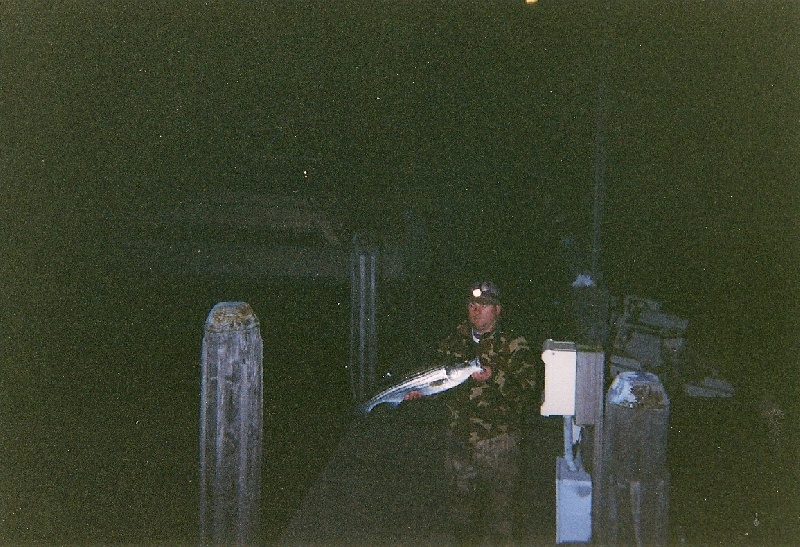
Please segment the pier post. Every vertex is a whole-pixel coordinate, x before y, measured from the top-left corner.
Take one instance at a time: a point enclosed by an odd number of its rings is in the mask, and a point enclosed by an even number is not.
[[[670,401],[660,379],[652,373],[640,371],[619,373],[606,394],[606,416],[604,445],[604,512],[601,543],[605,545],[666,545],[668,536],[668,507],[669,475],[666,462]]]
[[[205,323],[202,345],[199,472],[199,529],[201,543],[245,545],[258,542],[260,514],[260,495],[263,425],[263,348],[258,319],[249,305],[243,302],[222,302],[212,308]]]

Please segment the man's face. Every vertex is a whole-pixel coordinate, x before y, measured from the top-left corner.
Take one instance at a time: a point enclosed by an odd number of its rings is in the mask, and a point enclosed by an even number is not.
[[[475,331],[479,334],[483,334],[492,330],[497,321],[501,311],[501,306],[490,304],[483,304],[476,302],[469,302],[467,305],[468,319]]]

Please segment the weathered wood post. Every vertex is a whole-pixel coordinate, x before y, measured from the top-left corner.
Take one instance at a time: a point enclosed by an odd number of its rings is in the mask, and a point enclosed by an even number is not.
[[[670,402],[660,379],[652,373],[640,371],[621,372],[612,383],[606,396],[606,412],[604,458],[605,480],[603,532],[600,543],[610,545],[666,545],[668,536],[668,508],[669,474],[666,463]]]
[[[249,544],[258,542],[260,518],[260,492],[263,428],[263,346],[258,320],[251,307],[243,302],[222,302],[212,308],[205,323],[202,350],[201,372],[200,447],[199,522],[200,542],[218,544]]]

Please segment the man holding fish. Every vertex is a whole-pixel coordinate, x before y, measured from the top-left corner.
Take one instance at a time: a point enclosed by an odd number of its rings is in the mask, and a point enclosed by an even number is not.
[[[467,319],[456,327],[455,331],[440,343],[437,354],[441,362],[452,363],[479,362],[482,369],[472,373],[468,380],[454,389],[450,389],[441,395],[450,413],[450,436],[446,462],[451,487],[453,516],[457,534],[469,543],[481,539],[484,534],[492,541],[510,542],[513,538],[515,515],[519,503],[520,466],[519,461],[521,437],[526,414],[537,408],[540,371],[536,354],[531,351],[524,337],[501,329],[499,320],[502,310],[499,288],[491,282],[479,282],[470,287],[467,302]],[[425,395],[418,391],[409,391],[404,400],[415,399]]]

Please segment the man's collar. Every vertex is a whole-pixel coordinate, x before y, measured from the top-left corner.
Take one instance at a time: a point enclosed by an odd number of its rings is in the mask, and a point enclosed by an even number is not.
[[[491,330],[481,334],[477,333],[470,325],[469,330],[472,337],[473,341],[477,343],[484,339],[493,337],[495,333],[498,329],[498,325],[496,324]]]

